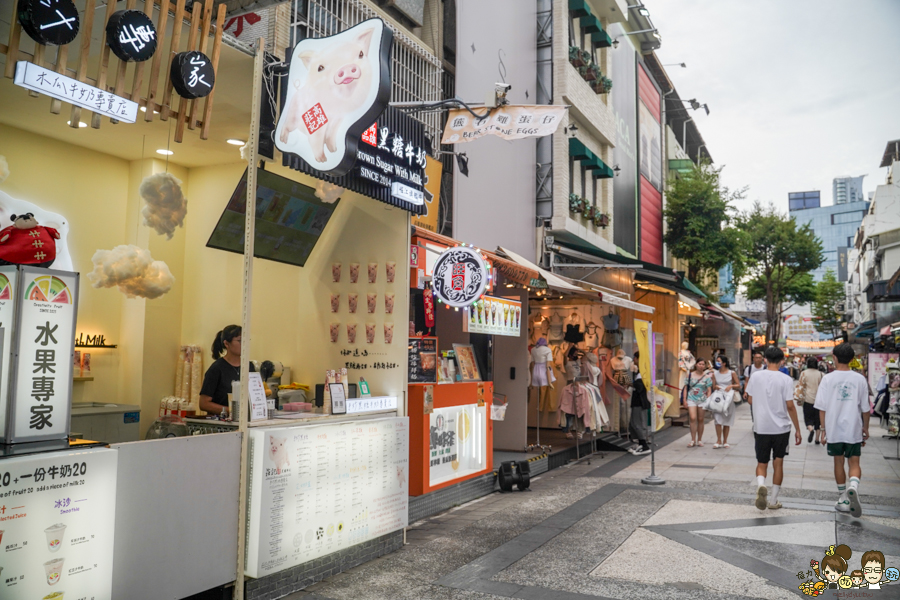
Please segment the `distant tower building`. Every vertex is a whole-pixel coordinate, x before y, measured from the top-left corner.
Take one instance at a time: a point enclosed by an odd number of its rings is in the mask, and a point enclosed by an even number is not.
[[[837,205],[862,201],[866,200],[863,190],[863,179],[865,175],[855,177],[842,177],[833,179],[833,204]]]
[[[853,246],[853,239],[870,203],[863,200],[861,187],[862,177],[856,178],[835,179],[835,187],[839,181],[859,182],[858,196],[854,195],[852,200],[839,201],[836,194],[834,205],[821,207],[820,192],[814,191],[789,193],[789,214],[796,222],[799,227],[807,223],[822,243],[825,261],[820,267],[812,272],[814,279],[820,282],[828,268],[834,270],[836,276],[846,278],[846,271],[840,268],[840,256]]]
[[[799,192],[789,193],[789,211],[817,208],[821,206],[820,191],[808,191],[806,192]]]

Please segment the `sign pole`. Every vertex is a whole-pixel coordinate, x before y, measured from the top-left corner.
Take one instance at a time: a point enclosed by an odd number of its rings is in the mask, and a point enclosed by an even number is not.
[[[243,312],[242,316],[241,393],[238,421],[241,434],[240,484],[239,491],[238,545],[235,586],[233,592],[233,600],[244,600],[247,493],[248,450],[248,409],[250,400],[249,387],[249,359],[251,348],[251,309],[255,228],[256,182],[258,162],[258,143],[260,123],[260,104],[265,50],[266,46],[264,38],[258,38],[254,63],[252,104],[250,133],[247,144],[248,154],[247,196],[245,210],[245,234],[243,272]]]

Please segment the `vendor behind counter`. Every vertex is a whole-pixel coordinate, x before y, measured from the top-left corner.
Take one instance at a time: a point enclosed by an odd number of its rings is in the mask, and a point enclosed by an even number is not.
[[[214,415],[227,416],[229,411],[228,396],[232,390],[232,382],[240,380],[241,344],[242,327],[235,325],[228,325],[216,334],[212,347],[212,356],[214,361],[206,372],[199,396],[200,409]],[[250,363],[249,368],[250,372],[255,372],[254,366]]]

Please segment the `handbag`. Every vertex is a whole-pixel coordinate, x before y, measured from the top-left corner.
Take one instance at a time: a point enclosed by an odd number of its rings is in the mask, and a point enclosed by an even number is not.
[[[730,414],[730,410],[732,406],[733,399],[732,401],[733,392],[725,392],[718,389],[709,396],[706,409],[712,412],[721,414],[726,417]]]
[[[801,377],[795,386],[794,391],[794,400],[798,406],[802,406],[804,402],[806,393],[806,384],[805,379]]]
[[[685,384],[682,388],[680,396],[680,402],[682,406],[687,406],[687,400],[689,392],[691,385],[691,379],[692,373],[689,372],[689,376]]]

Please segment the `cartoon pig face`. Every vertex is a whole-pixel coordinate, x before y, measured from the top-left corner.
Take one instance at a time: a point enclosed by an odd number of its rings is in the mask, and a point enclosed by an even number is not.
[[[367,56],[374,29],[368,29],[361,32],[351,43],[337,44],[320,51],[305,51],[298,56],[308,70],[307,87],[315,88],[322,91],[331,86],[337,86],[336,91],[343,96],[353,95],[355,89],[361,89],[363,94],[367,93],[371,77],[371,70],[369,66]]]

